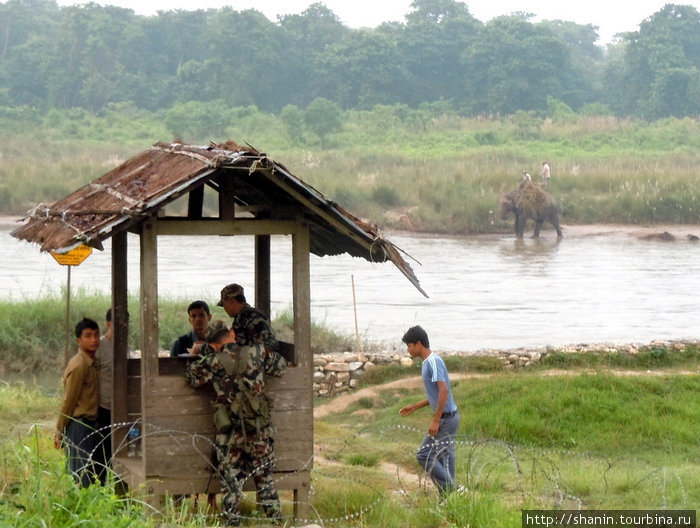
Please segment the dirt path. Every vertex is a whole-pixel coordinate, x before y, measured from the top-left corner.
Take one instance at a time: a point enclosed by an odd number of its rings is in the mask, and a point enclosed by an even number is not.
[[[403,389],[414,389],[422,387],[422,378],[418,376],[401,379],[343,394],[334,398],[326,403],[318,405],[314,410],[314,419],[321,419],[332,414],[344,411],[351,405],[361,399],[366,398],[377,401],[380,397],[379,393],[386,390]],[[681,375],[698,375],[699,372],[670,370],[636,371],[607,370],[603,372],[618,376],[661,376],[670,374]],[[553,370],[538,371],[537,374],[541,376],[566,376],[581,375],[586,373],[595,374],[600,371],[586,370],[563,370],[551,369]],[[487,378],[495,374],[473,373],[454,373],[450,375],[451,382],[466,379]]]
[[[388,390],[399,389],[413,389],[422,387],[422,378],[418,376],[405,378],[343,394],[334,398],[327,403],[321,404],[314,409],[314,419],[320,419],[332,414],[344,411],[352,404],[363,398],[368,398],[374,400],[379,400],[379,392]],[[456,373],[450,375],[450,379],[454,381],[471,378],[486,377],[486,374],[464,374]]]

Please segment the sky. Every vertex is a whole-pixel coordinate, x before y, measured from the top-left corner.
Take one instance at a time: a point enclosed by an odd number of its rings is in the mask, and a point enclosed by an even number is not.
[[[464,0],[471,14],[480,21],[486,22],[495,17],[516,12],[534,13],[533,21],[558,19],[597,26],[600,39],[597,43],[602,45],[612,42],[616,33],[636,31],[641,21],[657,12],[668,2],[700,8],[700,0],[589,0],[585,1],[563,0]],[[315,0],[97,0],[100,5],[113,5],[133,9],[137,14],[151,15],[160,10],[170,10],[174,9],[189,10],[230,6],[235,10],[256,9],[275,22],[278,15],[297,14],[305,10]],[[344,24],[352,28],[375,27],[386,21],[404,22],[404,16],[411,11],[412,0],[319,0],[337,15]],[[87,2],[68,0],[58,0],[59,5],[79,4]]]

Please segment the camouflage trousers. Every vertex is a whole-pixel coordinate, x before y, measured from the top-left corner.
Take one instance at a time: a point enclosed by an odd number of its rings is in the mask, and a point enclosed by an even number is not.
[[[223,497],[223,509],[227,525],[235,526],[240,523],[240,514],[239,507],[243,494],[243,488],[248,479],[253,479],[258,499],[267,516],[275,522],[281,522],[282,518],[279,497],[274,485],[273,477],[274,461],[272,427],[268,426],[257,432],[247,434],[235,427],[229,434],[217,434],[216,441],[218,464],[218,471],[221,478],[221,486]]]

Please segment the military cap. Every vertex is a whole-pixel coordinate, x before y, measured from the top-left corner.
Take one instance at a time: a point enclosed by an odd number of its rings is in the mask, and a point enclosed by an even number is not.
[[[224,301],[227,299],[236,297],[245,293],[243,287],[235,283],[231,284],[227,285],[221,290],[221,296],[220,300],[217,304],[217,306],[223,306]]]

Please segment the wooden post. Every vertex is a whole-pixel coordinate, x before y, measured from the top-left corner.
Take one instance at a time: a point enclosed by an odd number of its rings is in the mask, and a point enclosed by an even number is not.
[[[313,366],[310,338],[311,319],[310,312],[310,261],[309,257],[310,247],[310,239],[308,225],[300,223],[298,228],[292,238],[293,270],[292,269],[293,295],[294,327],[296,358],[298,366],[308,372],[309,377],[311,378]]]
[[[219,218],[222,220],[231,220],[235,219],[235,212],[234,189],[232,179],[225,173],[218,178],[219,186]]]
[[[142,229],[140,239],[140,280],[141,302],[141,328],[142,332],[141,353],[141,416],[142,420],[141,429],[141,448],[143,455],[142,459],[145,475],[148,476],[148,451],[149,415],[148,410],[150,402],[148,401],[149,387],[150,380],[158,376],[158,361],[159,339],[157,272],[157,219],[152,217],[142,223]]]
[[[296,355],[295,360],[301,375],[303,387],[312,387],[313,360],[311,348],[310,281],[310,234],[308,224],[299,221],[292,239],[292,250],[293,268],[292,272],[295,349]],[[309,485],[295,489],[294,493],[295,515],[297,519],[305,519],[310,516]],[[300,397],[299,407],[309,409],[310,419],[309,424],[311,439],[313,438],[313,395],[311,390],[305,390]],[[310,477],[311,465],[307,468]]]
[[[128,351],[127,270],[127,232],[123,231],[112,236],[112,320],[114,339],[113,378],[112,404],[111,411],[112,423],[124,423],[128,421],[127,408],[127,371]],[[125,445],[124,441],[127,431],[125,426],[112,430],[112,441],[113,453],[116,446]]]
[[[66,300],[65,332],[64,355],[64,368],[66,367],[71,357],[70,350],[71,333],[70,324],[70,307],[71,285],[71,270],[72,266],[68,264],[67,269]]]
[[[188,196],[188,212],[187,214],[189,219],[202,219],[203,209],[204,186],[195,188],[191,191]]]
[[[265,315],[269,319],[271,319],[271,282],[270,278],[271,266],[271,256],[270,251],[271,237],[268,235],[257,235],[255,238],[255,307]]]
[[[141,314],[142,345],[141,343],[142,389],[147,376],[158,376],[158,351],[159,347],[158,336],[159,327],[158,322],[157,253],[157,239],[156,218],[153,217],[143,222],[140,240],[140,268]]]

